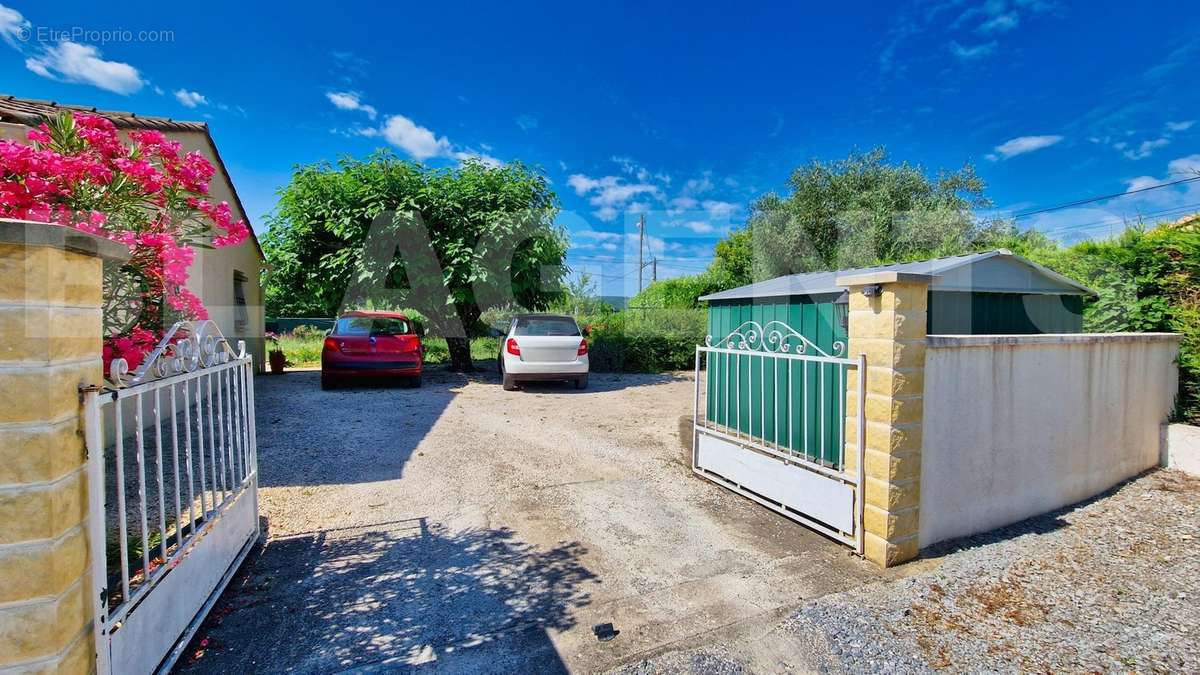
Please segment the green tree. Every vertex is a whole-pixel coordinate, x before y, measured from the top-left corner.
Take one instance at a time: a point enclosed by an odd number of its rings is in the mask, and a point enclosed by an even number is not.
[[[759,279],[800,272],[843,268],[886,262],[956,254],[979,248],[985,243],[1012,234],[1011,224],[999,221],[979,223],[975,211],[992,205],[984,193],[985,185],[969,164],[954,172],[942,171],[932,178],[920,167],[906,162],[891,163],[884,148],[878,148],[867,153],[853,152],[846,159],[830,162],[814,160],[796,169],[788,180],[788,195],[767,194],[754,203],[746,231],[735,232],[727,241],[732,248],[735,237],[752,239],[753,277]]]
[[[565,234],[553,224],[559,205],[543,174],[516,163],[494,168],[471,160],[455,168],[435,169],[381,152],[363,160],[347,159],[297,168],[289,185],[280,191],[280,201],[263,242],[268,261],[266,280],[267,311],[272,314],[332,316],[344,309],[367,307],[411,307],[424,315],[431,333],[446,337],[454,369],[472,370],[469,337],[481,331],[480,314],[490,307],[513,304],[541,310],[561,295],[566,245]]]
[[[745,285],[754,282],[754,264],[753,231],[751,227],[744,227],[733,231],[724,239],[718,242],[715,248],[714,259],[707,270],[720,290]]]

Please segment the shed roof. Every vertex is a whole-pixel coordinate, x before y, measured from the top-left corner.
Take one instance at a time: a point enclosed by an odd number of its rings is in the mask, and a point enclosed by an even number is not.
[[[841,294],[848,289],[836,283],[838,277],[885,272],[893,272],[928,275],[934,277],[931,290],[1030,293],[1073,295],[1094,295],[1093,291],[1047,268],[1004,249],[873,267],[788,275],[700,297],[704,301]]]

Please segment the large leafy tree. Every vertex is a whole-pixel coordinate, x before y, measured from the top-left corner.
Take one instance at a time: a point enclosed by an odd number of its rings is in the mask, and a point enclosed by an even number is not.
[[[878,148],[866,153],[854,152],[844,159],[830,162],[814,160],[794,170],[788,181],[788,194],[768,194],[755,201],[746,232],[736,232],[724,243],[730,255],[745,250],[746,240],[752,239],[753,277],[760,279],[798,272],[843,268],[884,262],[956,254],[982,247],[986,242],[1010,233],[1011,225],[1000,221],[980,221],[976,210],[992,206],[984,193],[985,185],[969,164],[957,171],[942,171],[931,177],[918,165],[891,162],[885,149]],[[745,263],[735,268],[745,275]]]
[[[263,242],[270,269],[267,275],[267,310],[271,314],[332,316],[344,309],[368,307],[413,308],[424,314],[430,330],[447,338],[453,368],[471,370],[469,338],[480,329],[480,314],[489,307],[513,304],[539,310],[561,296],[566,248],[565,234],[553,224],[559,205],[543,174],[517,163],[494,167],[470,160],[455,168],[435,169],[380,152],[364,160],[348,159],[297,168],[289,185],[280,191],[280,201]]]

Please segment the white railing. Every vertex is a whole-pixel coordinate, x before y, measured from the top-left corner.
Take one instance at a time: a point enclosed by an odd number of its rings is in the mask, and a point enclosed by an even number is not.
[[[844,358],[845,344],[835,341],[831,355],[781,321],[761,325],[750,320],[719,340],[707,339],[705,345],[696,347],[695,374],[693,465],[701,473],[713,474],[712,467],[702,466],[700,447],[703,437],[724,441],[721,452],[731,452],[739,446],[783,462],[785,466],[807,471],[845,487],[833,490],[831,496],[853,512],[838,515],[836,528],[805,515],[790,494],[762,494],[775,479],[764,479],[756,492],[754,477],[739,485],[724,475],[723,484],[862,551],[863,465],[865,446],[865,357]],[[858,431],[852,448],[857,460],[851,467],[847,464],[846,422]],[[857,402],[855,418],[847,420],[848,402]],[[819,491],[823,483],[796,483]],[[752,458],[745,458],[741,471],[758,461]],[[767,463],[754,472],[772,471]]]
[[[109,383],[85,389],[85,425],[88,456],[91,546],[98,673],[144,672],[170,667],[257,537],[257,471],[252,362],[241,342],[235,352],[211,322],[177,323],[133,374],[121,359],[112,364]]]

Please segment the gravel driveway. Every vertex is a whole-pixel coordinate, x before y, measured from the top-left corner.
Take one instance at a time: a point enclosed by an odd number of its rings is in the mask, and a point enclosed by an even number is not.
[[[592,672],[642,662],[661,653],[764,634],[807,600],[893,577],[848,554],[848,550],[691,474],[679,434],[692,407],[691,375],[594,375],[586,392],[550,383],[504,393],[491,372],[468,378],[431,368],[422,389],[370,388],[320,392],[317,372],[256,379],[261,502],[270,540],[247,563],[201,629],[180,669],[187,672],[331,672],[353,669],[372,671],[423,663],[445,672]],[[619,635],[602,643],[592,633],[593,625],[612,622]],[[761,649],[768,660],[780,649],[804,649],[785,639]]]
[[[1200,479],[1165,470],[1152,472],[1092,501],[927,552],[924,559],[906,566],[913,576],[816,599],[760,637],[661,655],[620,669],[624,673],[690,672],[695,673],[797,670],[852,673],[997,672],[1200,672]],[[754,644],[794,644],[772,662],[755,661]]]

